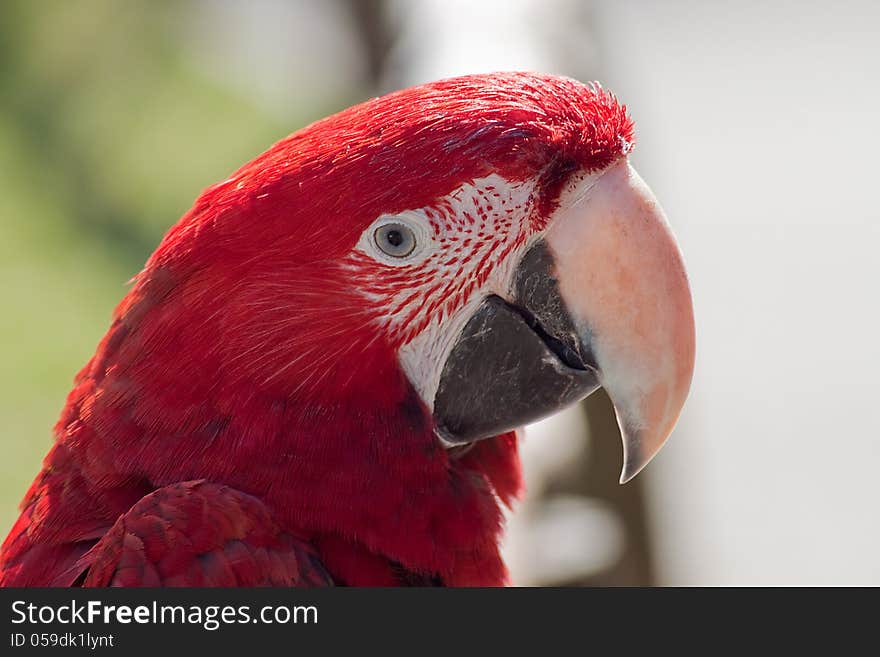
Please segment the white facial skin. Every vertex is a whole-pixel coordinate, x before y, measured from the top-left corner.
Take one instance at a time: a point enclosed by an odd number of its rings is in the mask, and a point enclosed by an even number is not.
[[[432,409],[444,362],[468,320],[485,298],[493,294],[509,299],[514,268],[523,254],[541,235],[531,230],[528,220],[536,181],[512,183],[494,174],[457,188],[434,206],[380,217],[362,234],[355,250],[390,268],[383,274],[386,280],[373,281],[367,292],[376,301],[381,299],[387,311],[379,318],[384,330],[390,333],[402,332],[403,342],[399,355],[403,369],[428,407]],[[400,257],[388,254],[377,245],[377,230],[389,224],[397,224],[411,230],[418,244],[410,254]],[[396,286],[398,272],[406,277],[406,286]]]

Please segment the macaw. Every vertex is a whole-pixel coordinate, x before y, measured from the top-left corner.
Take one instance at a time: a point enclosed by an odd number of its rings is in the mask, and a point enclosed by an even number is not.
[[[95,354],[79,373],[54,431],[55,440],[1,549],[0,584],[11,586],[503,585],[509,577],[499,551],[503,511],[521,492],[517,429],[571,405],[603,386],[614,405],[624,448],[623,483],[642,470],[673,430],[691,384],[695,339],[691,296],[681,254],[657,200],[629,163],[634,128],[625,106],[600,85],[540,74],[501,73],[451,78],[377,97],[299,130],[206,191],[166,235],[116,309]]]

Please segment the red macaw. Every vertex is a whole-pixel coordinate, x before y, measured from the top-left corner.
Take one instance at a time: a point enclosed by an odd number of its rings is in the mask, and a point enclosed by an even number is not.
[[[112,326],[76,380],[55,430],[56,439],[1,550],[0,581],[4,585],[499,585],[508,577],[499,552],[502,510],[521,490],[515,429],[577,402],[602,385],[615,405],[625,449],[624,481],[635,475],[659,449],[673,428],[691,383],[695,327],[683,260],[659,205],[628,162],[634,129],[625,107],[599,86],[546,75],[507,73],[461,77],[406,89],[350,108],[292,134],[203,194],[165,237],[113,314]]]

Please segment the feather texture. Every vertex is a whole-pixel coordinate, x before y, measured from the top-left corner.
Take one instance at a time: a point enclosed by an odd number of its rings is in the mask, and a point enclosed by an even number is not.
[[[313,124],[283,140],[202,195],[163,240],[115,311],[110,329],[76,380],[55,430],[56,440],[0,553],[0,585],[79,584],[96,584],[270,583],[299,584],[326,581],[315,557],[338,584],[432,583],[494,585],[507,581],[498,546],[502,523],[501,502],[510,503],[522,486],[514,434],[484,440],[462,456],[444,450],[434,435],[432,416],[400,365],[400,353],[412,331],[385,331],[388,309],[377,285],[360,284],[387,274],[377,263],[362,262],[353,272],[351,256],[362,233],[380,214],[435,207],[438,216],[452,207],[445,194],[494,174],[511,183],[530,180],[522,210],[539,230],[571,170],[602,168],[631,148],[632,124],[623,105],[601,88],[551,76],[513,73],[457,78],[410,89],[370,101]],[[452,294],[419,313],[425,322],[468,302],[469,286],[449,285]]]

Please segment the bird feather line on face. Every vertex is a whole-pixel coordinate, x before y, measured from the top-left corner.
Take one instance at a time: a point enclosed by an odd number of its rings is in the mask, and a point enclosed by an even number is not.
[[[429,208],[405,212],[409,218],[420,217],[422,228],[431,232],[432,246],[412,264],[376,267],[374,260],[364,267],[374,229],[372,225],[363,234],[349,263],[364,295],[374,304],[381,303],[384,308],[375,319],[384,334],[393,336],[398,345],[400,365],[429,408],[439,383],[441,366],[472,312],[490,293],[509,299],[513,272],[521,254],[538,236],[530,221],[538,178],[513,183],[495,173],[460,186]]]

